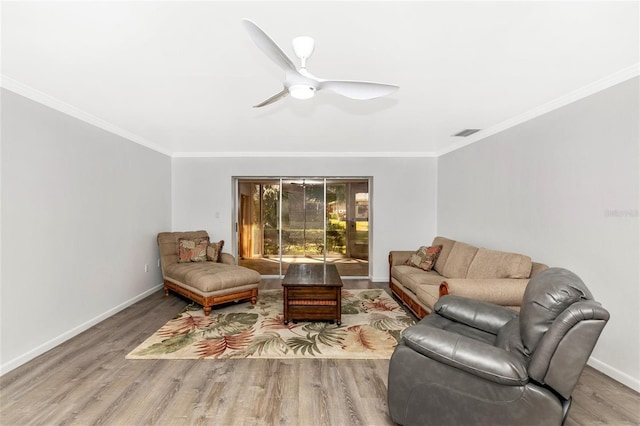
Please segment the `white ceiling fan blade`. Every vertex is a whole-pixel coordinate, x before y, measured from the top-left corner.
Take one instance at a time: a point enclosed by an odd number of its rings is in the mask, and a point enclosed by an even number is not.
[[[289,92],[287,88],[284,88],[282,91],[274,95],[262,102],[256,105],[254,105],[254,108],[257,108],[265,106],[275,102],[287,96],[288,96]]]
[[[253,22],[247,19],[243,19],[242,23],[250,37],[260,50],[261,50],[275,63],[284,70],[297,70],[294,64],[290,59],[268,35]]]
[[[352,99],[363,100],[372,99],[388,95],[398,90],[400,86],[381,83],[354,81],[344,81],[326,80],[320,82],[318,89],[329,90]]]

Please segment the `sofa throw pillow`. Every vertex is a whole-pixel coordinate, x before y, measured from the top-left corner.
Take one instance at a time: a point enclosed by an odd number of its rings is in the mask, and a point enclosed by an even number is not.
[[[419,268],[428,271],[432,270],[441,251],[443,246],[442,245],[428,246],[421,246],[416,252],[412,254],[405,264],[411,266]]]
[[[220,240],[219,242],[215,243],[209,243],[206,249],[206,255],[207,261],[220,262],[221,255],[224,244],[224,240]]]
[[[202,262],[206,261],[206,252],[209,242],[209,238],[200,238],[195,240],[185,239],[180,239],[178,247],[179,252],[178,255],[178,263],[197,262]]]

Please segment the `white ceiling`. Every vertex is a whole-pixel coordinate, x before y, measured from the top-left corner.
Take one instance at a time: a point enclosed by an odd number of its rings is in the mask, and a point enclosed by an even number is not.
[[[464,143],[451,135],[467,128],[486,129],[486,134],[578,97],[594,88],[639,74],[639,2],[562,2],[447,2],[349,1],[327,2],[176,2],[2,2],[2,85],[25,93],[144,144],[174,155],[225,155],[295,153],[342,155],[357,152],[367,155],[438,155]],[[297,64],[290,42],[297,35],[310,35],[316,39],[316,51],[307,64],[309,71],[318,77],[398,83],[400,90],[391,96],[368,101],[349,100],[332,93],[320,92],[308,102],[289,98],[258,110],[252,106],[281,90],[284,73],[258,50],[244,31],[240,19],[247,17],[263,28]]]

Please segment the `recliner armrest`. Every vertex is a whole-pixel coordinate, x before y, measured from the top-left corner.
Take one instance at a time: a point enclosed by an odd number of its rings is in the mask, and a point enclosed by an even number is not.
[[[408,347],[425,356],[476,376],[501,384],[513,386],[520,386],[526,384],[529,380],[526,367],[517,356],[505,350],[464,336],[424,324],[419,323],[411,327],[407,328],[403,334],[404,342]]]
[[[440,315],[451,320],[491,333],[495,335],[504,325],[518,315],[515,311],[495,304],[453,295],[447,295],[440,298],[436,303],[433,310]]]

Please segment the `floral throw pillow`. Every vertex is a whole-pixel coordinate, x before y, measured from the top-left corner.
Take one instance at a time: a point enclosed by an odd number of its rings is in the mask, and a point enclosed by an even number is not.
[[[211,243],[207,246],[206,251],[206,255],[207,261],[219,262],[222,251],[224,244],[224,240],[220,240],[219,242],[215,243]]]
[[[422,246],[414,253],[410,257],[405,264],[411,266],[416,267],[422,269],[426,271],[430,271],[434,266],[439,255],[442,249],[442,245],[437,245],[428,247],[426,246]]]
[[[206,252],[209,242],[209,238],[201,238],[196,240],[182,239],[179,240],[179,252],[178,263],[195,262],[202,262],[206,261]]]

